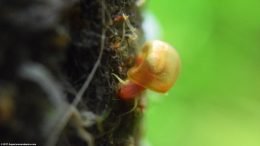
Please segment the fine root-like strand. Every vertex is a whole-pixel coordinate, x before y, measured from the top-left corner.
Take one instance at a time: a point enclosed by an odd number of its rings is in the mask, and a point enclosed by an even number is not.
[[[69,106],[67,112],[66,110],[63,116],[57,124],[53,131],[50,135],[47,141],[47,146],[54,146],[57,142],[59,138],[61,132],[64,128],[68,122],[72,115],[77,110],[76,108],[78,104],[81,100],[84,93],[88,87],[92,80],[95,74],[97,69],[100,64],[102,58],[105,42],[105,36],[106,30],[107,29],[103,28],[101,34],[101,45],[99,54],[96,62],[93,67],[93,68],[90,73],[83,85],[76,95],[76,96],[71,105]],[[101,7],[102,11],[101,10],[102,20],[102,24],[104,28],[105,22],[105,13],[104,9],[105,5],[103,0],[101,3]],[[84,139],[89,139],[89,137],[86,133],[86,130],[84,135],[82,136],[86,138]],[[79,130],[80,133],[82,133],[82,132],[83,131]],[[80,127],[79,129],[81,129]]]
[[[81,138],[89,145],[87,146],[94,146],[94,141],[93,136],[82,127],[78,128],[78,133]]]
[[[76,107],[77,105],[81,100],[84,93],[88,87],[94,76],[98,67],[100,64],[103,54],[105,42],[105,35],[106,29],[104,28],[102,29],[101,38],[101,47],[98,58],[97,59],[96,63],[95,63],[93,68],[90,73],[83,85],[79,91],[76,95],[76,96],[72,104],[73,105]],[[102,12],[102,23],[104,26],[105,22],[105,13],[104,8],[105,8],[104,4],[105,5],[103,1],[101,2]]]
[[[137,108],[138,104],[138,99],[136,97],[134,100],[134,106],[128,111],[118,116],[120,117],[124,116],[132,112]]]

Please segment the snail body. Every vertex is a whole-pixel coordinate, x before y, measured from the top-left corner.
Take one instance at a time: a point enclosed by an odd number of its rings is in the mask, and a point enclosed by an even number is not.
[[[129,80],[128,81],[127,79],[126,84],[122,84],[120,87],[119,93],[118,94],[121,99],[126,100],[130,100],[137,96],[145,90],[145,87],[139,85]]]
[[[141,51],[137,56],[134,66],[130,68],[127,74],[128,77],[124,84],[122,84],[119,90],[119,97],[125,100],[131,99],[142,93],[146,88],[150,89],[157,92],[164,93],[168,91],[172,87],[176,81],[179,72],[180,64],[178,53],[177,54],[176,50],[166,43],[158,40],[153,40],[155,41],[150,41],[144,44]]]

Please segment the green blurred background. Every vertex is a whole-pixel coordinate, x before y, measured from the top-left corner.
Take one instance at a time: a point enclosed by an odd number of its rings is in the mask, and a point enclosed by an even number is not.
[[[147,2],[147,10],[154,14],[161,26],[163,35],[162,39],[174,45],[181,57],[182,63],[181,73],[176,84],[168,94],[164,95],[160,95],[153,93],[148,93],[149,99],[148,111],[146,112],[145,127],[145,133],[147,141],[153,146],[260,146],[260,70],[260,0],[248,0],[246,1],[238,0],[151,0]]]

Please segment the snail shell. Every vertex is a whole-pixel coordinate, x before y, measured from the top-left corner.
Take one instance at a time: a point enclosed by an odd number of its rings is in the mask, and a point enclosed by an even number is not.
[[[174,84],[176,81],[178,74],[179,74],[180,62],[179,56],[175,49],[173,48],[168,44],[164,42],[157,40],[152,41],[146,42],[142,48],[141,52],[138,54],[137,59],[135,64],[128,72],[128,79],[133,82],[140,86],[159,92],[165,92],[169,90]]]

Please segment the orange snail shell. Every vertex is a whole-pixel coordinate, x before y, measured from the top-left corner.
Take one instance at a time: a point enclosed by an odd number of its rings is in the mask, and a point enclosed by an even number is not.
[[[162,93],[166,92],[173,86],[176,81],[179,71],[180,65],[180,61],[179,56],[175,49],[173,48],[168,44],[164,42],[157,40],[156,40],[145,43],[140,54],[137,56],[137,60],[135,64],[128,72],[128,79],[133,82],[141,86],[158,92],[162,92]]]

